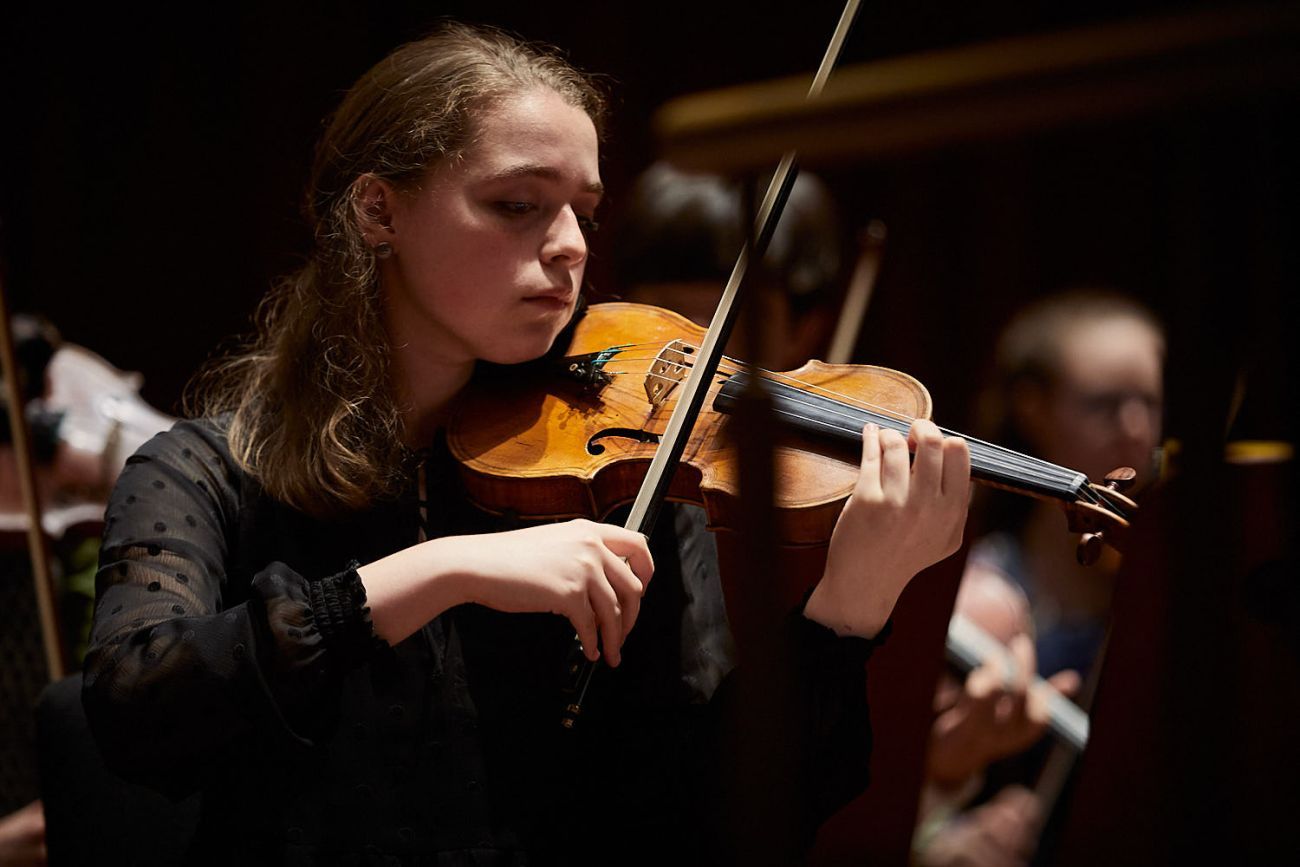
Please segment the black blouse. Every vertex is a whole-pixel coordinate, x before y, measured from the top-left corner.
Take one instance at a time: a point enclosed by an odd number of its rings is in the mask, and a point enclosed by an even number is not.
[[[657,570],[617,671],[601,667],[581,725],[572,733],[558,725],[573,633],[566,620],[552,615],[504,614],[474,605],[454,607],[394,647],[375,637],[355,564],[377,559],[418,541],[422,516],[415,492],[341,521],[320,522],[269,498],[234,463],[221,430],[210,422],[182,422],[131,457],[108,506],[83,698],[93,731],[112,770],[177,797],[202,791],[202,819],[190,854],[194,863],[483,864],[680,863],[725,855],[729,845],[720,812],[728,790],[719,756],[743,719],[729,711],[731,647],[711,540],[696,510],[676,509],[651,539]],[[787,629],[801,707],[791,755],[799,756],[793,794],[801,845],[808,842],[817,824],[864,785],[870,744],[864,666],[874,642],[844,639],[792,612]],[[508,527],[468,505],[444,448],[428,457],[427,536],[487,532]]]

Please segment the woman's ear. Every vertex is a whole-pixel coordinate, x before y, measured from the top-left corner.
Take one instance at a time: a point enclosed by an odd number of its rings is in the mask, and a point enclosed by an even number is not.
[[[353,185],[352,200],[355,220],[367,244],[374,249],[379,249],[381,244],[391,245],[393,234],[391,209],[396,197],[396,190],[389,181],[369,173],[359,176]]]

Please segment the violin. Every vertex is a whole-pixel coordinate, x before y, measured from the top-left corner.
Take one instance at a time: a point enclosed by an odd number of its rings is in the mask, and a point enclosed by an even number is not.
[[[527,518],[603,517],[620,504],[632,502],[625,526],[648,536],[663,500],[702,503],[714,530],[741,525],[739,469],[728,443],[727,416],[740,405],[755,405],[755,393],[765,383],[777,417],[797,434],[798,445],[778,441],[774,450],[776,500],[773,504],[781,540],[798,548],[824,547],[857,478],[856,444],[867,421],[902,432],[932,409],[928,393],[916,379],[884,368],[852,368],[811,361],[790,373],[751,372],[721,354],[735,323],[739,293],[751,256],[761,261],[795,179],[796,153],[787,151],[776,168],[761,204],[751,213],[753,230],[739,255],[707,331],[673,313],[629,304],[604,305],[580,320],[556,375],[520,376],[493,393],[470,391],[448,427],[447,442],[461,464],[469,497],[487,511]],[[1124,535],[1134,503],[1118,492],[1137,476],[1129,467],[1110,474],[1104,490],[1082,475],[979,442],[978,457],[971,451],[975,478],[1062,502],[1081,536],[1079,559],[1094,562],[1108,536]],[[860,5],[859,0],[847,1],[806,97],[816,100],[834,68]],[[571,730],[579,717],[595,665],[586,660],[576,665],[562,724]]]
[[[691,370],[705,331],[678,313],[638,304],[618,302],[590,306],[575,326],[569,347],[556,360],[483,387],[472,387],[459,402],[447,431],[449,449],[460,464],[468,495],[481,509],[528,519],[603,518],[635,497],[675,405],[677,392]],[[741,363],[725,358],[712,378],[707,397],[667,490],[667,500],[702,505],[715,532],[736,529],[740,514],[738,467],[732,442],[744,433],[730,425],[730,413],[751,376],[762,378],[781,428],[775,451],[777,527],[782,545],[796,547],[825,545],[859,474],[862,427],[868,422],[906,434],[914,418],[931,418],[932,401],[923,384],[905,373],[877,366],[828,364],[813,360],[790,372],[748,371]],[[1121,492],[1137,473],[1122,467],[1095,484],[1083,474],[968,436],[974,480],[1060,504],[1073,532],[1081,533],[1080,560],[1091,563],[1105,543],[1122,549],[1137,504]],[[961,435],[941,427],[945,436]]]

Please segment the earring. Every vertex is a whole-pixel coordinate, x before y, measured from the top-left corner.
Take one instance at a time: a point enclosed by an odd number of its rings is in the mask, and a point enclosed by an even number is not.
[[[383,259],[391,258],[393,251],[392,245],[388,242],[380,242],[373,247],[376,258]]]

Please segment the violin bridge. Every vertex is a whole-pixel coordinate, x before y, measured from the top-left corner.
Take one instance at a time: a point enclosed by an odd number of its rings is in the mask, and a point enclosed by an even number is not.
[[[690,368],[689,355],[693,354],[695,348],[687,344],[680,338],[664,345],[652,363],[645,379],[645,391],[650,404],[656,408],[662,406],[677,384],[684,381]]]

